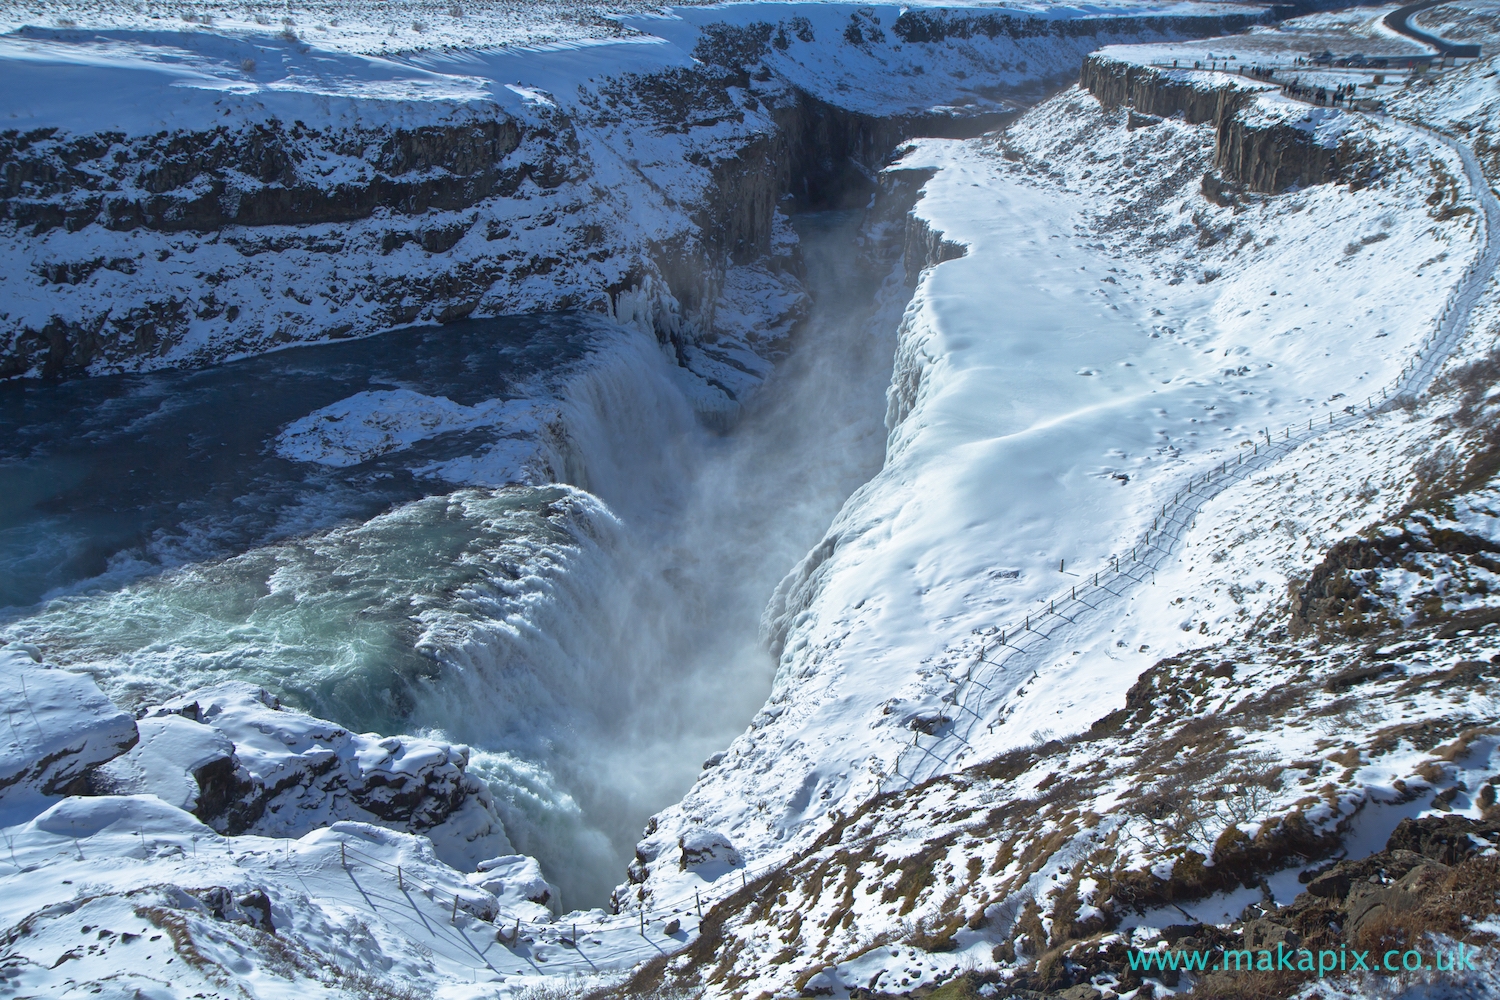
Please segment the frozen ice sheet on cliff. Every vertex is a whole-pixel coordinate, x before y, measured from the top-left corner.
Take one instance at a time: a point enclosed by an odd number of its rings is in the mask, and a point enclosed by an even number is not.
[[[91,769],[122,754],[138,740],[134,718],[117,708],[88,676],[45,667],[34,654],[34,648],[14,645],[0,649],[0,700],[9,722],[0,744],[0,810],[40,809],[47,797],[81,790]]]

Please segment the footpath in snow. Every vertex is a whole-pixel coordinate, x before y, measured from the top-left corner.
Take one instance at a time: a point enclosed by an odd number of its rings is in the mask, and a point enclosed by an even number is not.
[[[43,668],[27,648],[6,652],[12,737],[3,771],[5,925],[21,929],[0,964],[7,986],[41,993],[85,983],[189,997],[236,981],[264,997],[416,984],[438,996],[492,995],[542,976],[619,973],[690,943],[709,907],[810,842],[837,813],[1004,751],[1079,731],[1116,706],[1144,667],[1264,609],[1285,587],[1272,573],[1215,618],[1150,599],[1151,589],[1194,590],[1193,516],[1306,443],[1326,443],[1399,396],[1424,390],[1460,339],[1495,266],[1500,212],[1469,149],[1429,132],[1340,112],[1319,116],[1321,134],[1363,140],[1401,164],[1362,191],[1330,184],[1222,205],[1204,198],[1213,129],[1171,118],[1144,123],[1075,89],[1051,100],[1001,136],[910,143],[892,171],[927,177],[908,246],[929,236],[942,262],[923,271],[900,327],[884,469],[850,499],[822,541],[779,588],[765,630],[780,658],[774,691],[745,734],[712,758],[688,797],[652,820],[615,909],[556,914],[545,872],[515,851],[464,747],[438,738],[364,735],[290,713],[247,691],[219,696],[239,728],[171,702],[132,722],[81,676]],[[644,35],[520,51],[313,55],[291,43],[275,85],[234,83],[241,39],[76,37],[70,28],[6,36],[12,76],[40,67],[68,87],[32,87],[33,116],[91,130],[81,82],[150,80],[120,99],[140,113],[165,92],[185,125],[313,107],[320,129],[343,128],[367,112],[400,119],[410,101],[481,118],[493,105],[529,125],[591,110],[589,89],[617,74],[680,71],[710,12],[629,20]],[[277,442],[286,455],[341,469],[442,433],[459,433],[518,415],[394,389],[351,396],[286,425]],[[870,42],[900,11],[817,9],[807,32],[839,51],[772,47],[773,70],[830,98],[855,76],[866,82],[848,104],[868,114],[935,110],[941,74],[877,89],[880,73],[921,60]],[[702,190],[703,172],[670,128],[652,136],[647,160],[624,153],[632,126],[601,116],[582,129],[600,188],[650,203],[609,238],[643,243],[688,224],[672,191]],[[487,204],[488,225],[465,229],[452,259],[403,242],[382,266],[391,273],[489,254],[487,234],[520,217],[544,230],[536,204],[517,215]],[[37,314],[108,288],[125,301],[161,276],[106,267],[27,300]],[[176,242],[172,280],[191,284],[202,261],[244,265],[240,249],[153,232],[104,240]],[[617,319],[653,330],[671,304],[648,286],[609,304]],[[770,120],[738,92],[738,111],[704,126],[722,150]],[[801,5],[742,5],[723,15],[739,25],[803,16]],[[1061,65],[1098,41],[1038,42],[1040,64]],[[36,272],[29,238],[17,236],[5,258],[17,272]],[[580,279],[594,289],[626,271],[626,255]],[[944,73],[990,61],[966,41]],[[789,285],[743,281],[742,301]],[[1435,178],[1453,213],[1427,211]],[[328,319],[333,299],[286,313]],[[291,273],[325,250],[275,259]],[[45,252],[69,250],[66,229],[53,230]],[[1007,60],[1010,84],[1039,74]],[[338,274],[325,268],[305,279],[325,286]],[[510,232],[532,252],[556,247]]]
[[[900,789],[1011,749],[1078,732],[1116,708],[1142,669],[1254,615],[1285,590],[1268,571],[1202,597],[1220,609],[1207,617],[1174,598],[1209,568],[1180,545],[1198,510],[1222,489],[1264,470],[1304,442],[1338,435],[1402,394],[1422,391],[1464,332],[1467,315],[1495,269],[1495,204],[1471,156],[1457,144],[1399,123],[1323,110],[1324,128],[1434,166],[1460,210],[1435,227],[1426,202],[1434,181],[1418,166],[1359,191],[1333,183],[1217,207],[1199,189],[1213,150],[1213,129],[1170,119],[1136,123],[1075,90],[1031,112],[999,139],[916,142],[898,168],[933,171],[915,215],[965,253],[925,272],[903,322],[888,418],[891,431],[886,468],[849,501],[824,540],[782,586],[767,623],[782,656],[774,692],[754,723],[642,845],[663,896],[690,882],[675,871],[675,841],[685,831],[712,829],[753,863],[794,850],[881,790]],[[1169,565],[1184,578],[1165,600],[1152,585]],[[1304,113],[1274,94],[1273,119]]]

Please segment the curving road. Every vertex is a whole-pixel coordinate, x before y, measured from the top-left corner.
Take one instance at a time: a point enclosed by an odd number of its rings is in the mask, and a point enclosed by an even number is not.
[[[1385,25],[1393,31],[1413,39],[1432,48],[1438,55],[1468,58],[1478,58],[1481,53],[1480,46],[1475,44],[1453,43],[1413,27],[1409,23],[1411,17],[1419,12],[1442,4],[1448,0],[1423,0],[1401,7],[1384,18]]]

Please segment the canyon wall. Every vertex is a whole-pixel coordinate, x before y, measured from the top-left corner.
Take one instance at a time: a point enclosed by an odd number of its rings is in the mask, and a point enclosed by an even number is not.
[[[1097,53],[1085,58],[1078,82],[1108,108],[1129,107],[1139,114],[1164,118],[1179,117],[1191,124],[1211,124],[1216,130],[1214,166],[1225,181],[1259,193],[1273,194],[1295,187],[1352,180],[1360,175],[1359,163],[1365,154],[1352,143],[1341,141],[1340,131],[1320,129],[1325,120],[1343,114],[1335,109],[1299,105],[1276,96],[1278,87],[1217,73],[1215,84],[1190,71],[1159,69]]]
[[[212,362],[287,345],[478,316],[575,308],[630,315],[678,347],[722,335],[775,339],[793,323],[795,310],[751,320],[738,300],[725,309],[727,286],[796,285],[796,245],[781,208],[859,207],[872,195],[875,174],[900,140],[913,135],[968,136],[1004,123],[1067,76],[1085,52],[1114,41],[1210,35],[1243,27],[1264,15],[1036,18],[986,12],[827,7],[779,21],[650,23],[671,44],[645,57],[622,49],[615,69],[541,75],[556,92],[509,81],[533,70],[504,52],[397,68],[411,77],[368,86],[360,75],[387,74],[393,65],[319,52],[292,38],[236,38],[204,32],[140,36],[151,45],[184,45],[219,79],[206,88],[152,80],[164,109],[130,125],[32,115],[33,125],[0,131],[0,270],[11,293],[0,307],[0,376],[60,376]],[[94,43],[84,33],[25,28],[27,42],[62,49]],[[761,277],[729,279],[736,268]]]

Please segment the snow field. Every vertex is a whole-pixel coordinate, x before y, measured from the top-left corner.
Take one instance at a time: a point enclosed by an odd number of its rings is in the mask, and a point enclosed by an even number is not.
[[[1454,675],[1496,653],[1494,627],[1435,646],[1431,627],[1378,651],[1388,667],[1374,679],[1363,656],[1348,648],[1254,636],[1159,662],[1141,700],[1116,725],[993,760],[985,767],[947,775],[855,811],[820,844],[791,858],[775,886],[785,898],[729,911],[718,939],[737,942],[728,965],[710,978],[708,966],[680,962],[688,981],[716,996],[742,988],[785,990],[815,972],[820,986],[898,991],[971,972],[1004,972],[1012,963],[1000,955],[1033,914],[1042,933],[1069,923],[1087,940],[1097,892],[1128,869],[1148,867],[1163,880],[1193,852],[1206,856],[1230,824],[1253,837],[1262,826],[1298,813],[1316,832],[1342,829],[1350,858],[1381,849],[1400,819],[1444,811],[1477,818],[1476,790],[1493,777],[1495,740],[1486,732],[1494,698],[1482,683],[1457,682]],[[1148,948],[1165,927],[1195,920],[1231,924],[1262,892],[1238,889],[1133,913],[1114,899],[1119,934]],[[1267,878],[1271,891],[1284,904],[1304,889],[1296,864]],[[1093,983],[1118,987],[1118,969]],[[1427,732],[1458,734],[1436,746]],[[1040,952],[1034,937],[1024,957],[1035,958]],[[772,960],[790,947],[794,961]]]
[[[1035,113],[1005,143],[917,143],[901,165],[938,170],[917,213],[967,251],[926,273],[903,323],[887,469],[851,501],[823,544],[784,588],[786,603],[772,628],[784,652],[775,692],[752,726],[647,840],[653,925],[643,936],[629,919],[584,918],[584,949],[560,943],[567,921],[499,951],[458,905],[444,920],[447,897],[468,898],[451,872],[423,869],[422,841],[384,833],[397,847],[358,850],[407,872],[428,900],[403,907],[402,893],[361,895],[317,834],[309,835],[309,870],[294,869],[305,848],[241,838],[199,870],[170,868],[171,881],[194,881],[238,856],[252,872],[284,875],[267,895],[337,912],[310,919],[299,939],[334,959],[316,974],[291,965],[300,990],[369,968],[398,982],[441,983],[441,995],[464,995],[476,976],[622,968],[671,946],[656,930],[666,912],[681,912],[678,944],[697,924],[686,912],[694,888],[708,902],[733,890],[735,872],[760,873],[808,842],[835,809],[860,805],[897,774],[926,727],[941,733],[966,658],[987,640],[971,636],[1038,611],[1141,533],[1182,482],[1241,454],[1258,430],[1337,412],[1358,390],[1390,384],[1474,251],[1474,219],[1424,220],[1425,163],[1435,159],[1454,178],[1463,168],[1442,146],[1402,132],[1389,185],[1356,192],[1324,188],[1219,208],[1195,195],[1212,137],[1174,121],[1131,132],[1074,93]],[[1113,707],[1143,668],[1174,643],[1201,642],[1180,626],[1264,609],[1296,568],[1265,521],[1265,498],[1282,487],[1267,474],[1232,492],[1240,508],[1221,516],[1206,508],[1191,548],[1244,524],[1242,550],[1281,561],[1263,573],[1223,570],[1222,584],[1253,596],[1187,611],[1171,595],[1202,599],[1203,584],[1185,575],[1161,584],[1168,609],[1123,611],[1130,641],[1094,628],[1062,662],[1042,662],[971,711],[1013,710],[984,753],[1076,732]],[[396,448],[480,417],[435,400],[379,397],[329,407],[293,433],[305,456],[335,463]],[[1329,537],[1390,510],[1403,480],[1397,467],[1335,471],[1331,450],[1357,457],[1360,445],[1341,443],[1302,460],[1306,522]],[[121,818],[56,810],[81,837],[80,849],[155,860],[145,832],[187,828],[179,814],[120,797]],[[606,55],[592,48],[534,54],[538,80],[511,91],[524,113],[563,99],[572,59]],[[675,191],[685,144],[660,143],[645,166],[619,167],[620,189],[638,193],[637,175]],[[1334,522],[1318,490],[1377,480],[1376,504]],[[741,865],[681,865],[677,837],[703,843],[721,834],[741,856]],[[69,856],[55,817],[26,830],[28,858],[48,857],[46,877]],[[168,893],[139,906],[176,904],[201,940],[223,944],[239,933]],[[252,964],[229,943],[213,959],[269,996],[287,988]],[[950,956],[910,956],[927,974],[980,958],[995,942],[976,936]],[[652,325],[669,298],[612,304],[621,320]],[[733,344],[698,348],[725,372],[753,353]],[[1401,429],[1399,413],[1381,418],[1386,440],[1418,447],[1426,431]],[[741,290],[747,302],[769,287],[790,298],[786,283],[746,271]],[[591,469],[590,486],[628,488],[629,476],[608,464]],[[108,891],[133,894],[165,871],[140,869]],[[801,72],[837,92],[827,61],[804,58]],[[898,88],[890,106],[917,107],[927,84]],[[355,434],[325,436],[332,416],[359,423]],[[1358,123],[1332,122],[1380,143],[1390,134]],[[1070,860],[1027,876],[1033,894]],[[1420,259],[1417,289],[1390,279]],[[602,161],[629,128],[622,125],[594,150]],[[927,836],[911,829],[891,844],[914,851]],[[113,976],[119,960],[97,960],[87,975]],[[64,952],[39,949],[31,976]],[[870,950],[865,971],[899,967]],[[126,925],[125,903],[112,902],[108,921]],[[39,895],[66,898],[60,874]],[[429,57],[434,66],[470,62],[452,53]],[[72,976],[82,955],[48,971]],[[459,481],[492,473],[451,469]],[[670,229],[651,215],[642,231]],[[1313,286],[1321,297],[1285,296]]]
[[[1134,131],[1074,90],[1032,111],[998,140],[916,142],[900,166],[936,169],[916,213],[967,253],[925,272],[904,322],[893,383],[887,467],[851,499],[822,544],[783,586],[781,667],[768,708],[646,843],[666,852],[676,832],[693,824],[723,831],[749,858],[804,843],[873,792],[1082,729],[1117,705],[1142,669],[1203,633],[1183,633],[1179,593],[1216,610],[1226,598],[1189,585],[1144,582],[1096,624],[1073,628],[997,672],[974,662],[1004,628],[1012,634],[1125,557],[1120,539],[1140,539],[1189,480],[1258,452],[1269,429],[1322,421],[1396,383],[1479,248],[1472,214],[1436,226],[1423,203],[1434,182],[1428,162],[1449,176],[1464,176],[1459,156],[1416,131],[1345,117],[1342,125],[1399,163],[1382,184],[1358,191],[1327,185],[1229,207],[1213,206],[1198,193],[1213,130],[1170,121]],[[1259,611],[1285,591],[1252,567],[1230,562],[1215,583]],[[651,869],[668,893],[678,875],[661,864]],[[983,694],[963,689],[982,670]],[[1166,575],[1200,571],[1191,559]]]
[[[1306,573],[1333,542],[1388,517],[1404,506],[1415,483],[1413,467],[1420,457],[1464,447],[1447,418],[1450,400],[1441,399],[1425,410],[1368,410],[1364,400],[1349,414],[1340,412],[1350,395],[1330,392],[1342,377],[1386,388],[1418,392],[1430,384],[1435,375],[1486,356],[1494,347],[1492,259],[1475,256],[1477,227],[1443,231],[1420,217],[1420,196],[1436,181],[1437,189],[1445,186],[1444,174],[1463,168],[1471,187],[1455,204],[1469,207],[1478,218],[1495,214],[1487,191],[1482,202],[1473,195],[1473,185],[1485,186],[1472,156],[1444,156],[1442,148],[1407,130],[1399,142],[1423,150],[1412,158],[1418,164],[1403,180],[1389,185],[1373,206],[1351,204],[1359,196],[1326,187],[1248,203],[1216,214],[1232,219],[1246,213],[1235,228],[1251,229],[1252,237],[1227,254],[1223,269],[1217,267],[1208,291],[1223,295],[1229,308],[1215,308],[1209,315],[1220,325],[1243,319],[1249,313],[1241,307],[1261,299],[1261,308],[1270,311],[1268,287],[1299,288],[1291,279],[1324,266],[1340,237],[1359,232],[1360,208],[1387,214],[1385,219],[1407,215],[1405,239],[1437,250],[1431,257],[1392,248],[1393,253],[1368,271],[1357,298],[1341,291],[1349,272],[1347,259],[1389,239],[1346,243],[1345,259],[1333,258],[1338,284],[1317,288],[1323,296],[1319,316],[1326,319],[1314,348],[1299,355],[1282,355],[1281,368],[1297,363],[1296,375],[1276,387],[1282,391],[1281,407],[1267,406],[1261,422],[1270,426],[1270,418],[1287,416],[1292,403],[1314,409],[1315,430],[1301,432],[1296,450],[1277,447],[1274,461],[1256,463],[1256,472],[1205,501],[1193,503],[1196,518],[1192,525],[1174,526],[1174,532],[1188,531],[1179,557],[1159,569],[1154,580],[1144,578],[1116,612],[1115,628],[1105,635],[1101,625],[1074,628],[1064,622],[1054,629],[1060,640],[1057,644],[1036,644],[1055,651],[1061,644],[1080,648],[1050,667],[1055,672],[1037,700],[1047,709],[1002,722],[1002,732],[1014,722],[1032,723],[1029,731],[1010,734],[1011,743],[995,745],[1025,747],[1055,737],[1065,738],[1070,729],[1037,726],[1055,713],[1064,726],[1088,724],[1104,712],[1076,709],[1084,698],[1095,696],[1100,683],[1111,681],[1110,670],[1118,671],[1124,686],[1136,677],[1141,669],[1167,655],[1189,656],[1213,638],[1241,636],[1264,613],[1283,606],[1288,584]],[[863,893],[840,898],[834,878],[842,876],[845,859],[856,852],[891,841],[888,857],[907,855],[912,863],[920,853],[920,847],[944,841],[942,823],[948,816],[983,815],[987,805],[1035,794],[1037,786],[1026,781],[1053,783],[1058,777],[1098,773],[1099,763],[1084,759],[1049,761],[1018,778],[1013,790],[975,780],[974,813],[953,808],[953,786],[941,780],[911,792],[897,808],[871,808],[852,837],[846,831],[837,852],[827,848],[791,862],[790,872],[817,872],[809,885],[823,887],[801,898],[789,891],[789,905],[751,918],[731,932],[754,943],[755,953],[746,956],[732,974],[750,976],[749,988],[781,988],[780,974],[756,976],[756,958],[763,963],[777,944],[770,937],[781,933],[794,933],[797,926],[849,927],[859,940],[840,938],[838,933],[827,934],[811,955],[806,949],[815,945],[816,937],[802,941],[804,968],[816,968],[820,956],[861,955],[841,962],[814,977],[816,984],[837,990],[854,987],[909,989],[916,982],[928,982],[975,967],[983,968],[995,937],[959,930],[957,951],[925,955],[920,949],[870,946],[883,940],[916,940],[912,934],[931,930],[942,917],[920,907],[904,921],[883,917],[864,904]],[[1341,716],[1322,720],[1316,705],[1305,706],[1306,722],[1277,717],[1247,718],[1235,742],[1247,760],[1287,761],[1316,756],[1340,740],[1398,731],[1380,728],[1382,724],[1422,725],[1421,720],[1456,715],[1459,729],[1488,719],[1483,698],[1456,690],[1450,697],[1442,694],[1440,681],[1454,662],[1489,655],[1493,636],[1474,636],[1461,646],[1421,654],[1422,642],[1413,643],[1398,669],[1408,679],[1404,690],[1419,690],[1426,685],[1434,694],[1399,699],[1384,690],[1364,692]],[[1376,741],[1382,756],[1367,763],[1342,768],[1338,792],[1320,789],[1328,801],[1305,814],[1315,822],[1348,829],[1347,850],[1352,857],[1378,850],[1402,817],[1431,814],[1431,795],[1425,789],[1443,788],[1456,809],[1477,816],[1474,805],[1461,795],[1451,798],[1461,788],[1476,788],[1493,773],[1492,744],[1481,739],[1452,763],[1434,767],[1430,752],[1405,744],[1394,748]],[[1139,862],[1161,864],[1162,846],[1147,830],[1117,829],[1109,815],[1130,783],[1141,778],[1134,762],[1107,754],[1118,765],[1120,785],[1097,787],[1097,797],[1067,801],[1085,814],[1104,814],[1096,826],[1085,828],[1062,849],[1054,851],[1024,886],[993,909],[1001,934],[1030,897],[1043,903],[1043,925],[1059,887],[1047,887],[1078,856],[1074,848],[1085,853],[1112,837],[1135,841]],[[1117,205],[1093,215],[1098,226],[1091,233],[1078,226],[1080,239],[1103,236],[1095,248],[1124,254],[1150,249],[1150,255],[1141,254],[1158,276],[1178,280],[1225,253],[1213,247],[1230,233],[1215,234],[1217,239],[1197,241],[1197,246],[1183,253],[1183,245],[1131,211],[1128,181],[1116,189]],[[1007,146],[1023,155],[1012,159],[1033,163],[1042,183],[1083,187],[1096,167],[1112,158],[1097,153],[1081,164],[1077,147],[1098,141],[1097,135],[1080,141],[1041,110],[1034,112],[1013,128]],[[1419,287],[1424,313],[1404,320],[1390,310],[1393,296],[1380,296],[1373,307],[1367,304],[1382,275],[1402,275],[1408,266],[1423,280],[1434,265],[1443,265],[1450,240],[1470,245],[1458,261],[1466,266],[1444,268],[1444,279],[1430,283],[1385,280],[1385,287],[1401,284],[1406,294]],[[1220,899],[1215,896],[1191,906],[1192,915],[1206,920],[1231,920],[1249,899],[1245,892]],[[809,666],[826,670],[850,639],[850,621],[841,621],[837,641],[797,652]],[[1455,509],[1452,523],[1488,537],[1492,520],[1482,494],[1462,510]],[[1343,303],[1357,303],[1370,311],[1364,317],[1374,317],[1378,363],[1370,366],[1369,328],[1337,322]],[[1294,681],[1284,668],[1254,667],[1259,673],[1245,678],[1244,688],[1267,693]],[[980,843],[970,843],[954,856],[952,871],[955,876],[981,844],[1008,840],[987,827],[994,822],[994,811],[976,825]],[[1298,229],[1295,215],[1334,207],[1339,225],[1322,234],[1313,227]],[[1298,791],[1284,784],[1280,793],[1255,806],[1261,816],[1304,806],[1308,801],[1294,802]],[[926,763],[931,755],[911,751],[902,760],[927,764],[916,776],[940,775],[957,764],[951,756]],[[1253,232],[1260,227],[1275,227],[1276,250],[1233,261],[1247,245],[1259,252],[1263,248]],[[1284,902],[1301,890],[1294,879],[1277,876],[1271,880],[1278,898]],[[859,867],[862,884],[875,884],[882,878],[879,857]],[[1199,705],[1220,712],[1232,705],[1232,699],[1209,692],[1202,695]],[[1179,908],[1140,918],[1145,923],[1181,923],[1183,915]],[[1257,656],[1253,633],[1246,648],[1230,647],[1226,654],[1234,663]],[[945,171],[928,184],[927,197],[917,211],[927,217],[934,188],[942,190]],[[1154,210],[1172,198],[1155,197],[1148,179],[1140,202]],[[926,342],[913,354],[929,365],[951,352],[928,350]],[[1319,774],[1335,770],[1330,763],[1311,770],[1301,786],[1317,785]],[[1171,303],[1176,283],[1152,289],[1160,303]],[[1044,653],[1024,661],[1045,677],[1049,657]],[[1104,658],[1123,660],[1131,651],[1141,654],[1135,663],[1102,668]],[[1197,843],[1207,851],[1221,826],[1209,825]],[[893,412],[909,421],[921,404],[893,405]],[[922,837],[904,837],[898,834],[922,816]],[[941,216],[931,224],[950,238],[965,231],[959,226],[945,227]],[[1252,431],[1241,444],[1270,452],[1264,437],[1256,441]],[[1264,336],[1257,342],[1242,324],[1239,334],[1261,351],[1266,348]],[[1421,159],[1431,157],[1436,177],[1424,181]],[[1125,167],[1135,167],[1139,161],[1127,151],[1113,158]],[[1453,987],[1460,992],[1484,987],[1485,977]],[[1337,414],[1332,431],[1315,429],[1331,412]],[[1421,362],[1413,365],[1401,352],[1422,348]],[[1086,915],[1088,884],[1077,884],[1082,911]],[[1283,323],[1297,316],[1295,301],[1277,317]],[[1057,828],[1040,821],[1034,826],[1038,839]],[[1193,222],[1199,232],[1214,232],[1195,212]],[[984,760],[994,756],[988,745],[969,760]],[[1457,299],[1448,292],[1457,277],[1464,294]],[[1148,158],[1138,175],[1149,178],[1153,164]],[[957,270],[951,261],[936,268],[936,274]],[[855,902],[856,913],[846,916],[842,906]],[[1347,353],[1338,361],[1318,362],[1318,354],[1331,358]],[[1402,656],[1402,649],[1381,650],[1382,655]],[[914,301],[913,312],[925,301],[921,290]],[[799,918],[788,930],[787,914],[796,913]],[[1381,345],[1394,335],[1401,338],[1395,346]],[[976,906],[987,898],[983,892],[973,894]],[[979,638],[974,647],[982,650],[989,639]],[[1272,267],[1291,265],[1278,277]],[[843,692],[851,683],[844,677],[838,679]],[[804,612],[798,624],[816,621]],[[958,912],[970,908],[965,895]],[[949,912],[951,898],[943,902],[943,913]],[[975,243],[969,243],[969,254],[975,256]],[[1172,318],[1173,310],[1164,307],[1163,314]],[[900,428],[893,435],[894,454]],[[825,563],[814,570],[826,575]],[[1241,826],[1253,835],[1255,825]],[[829,863],[817,869],[817,858]],[[701,803],[706,795],[689,798]],[[1165,188],[1177,180],[1169,176]]]

